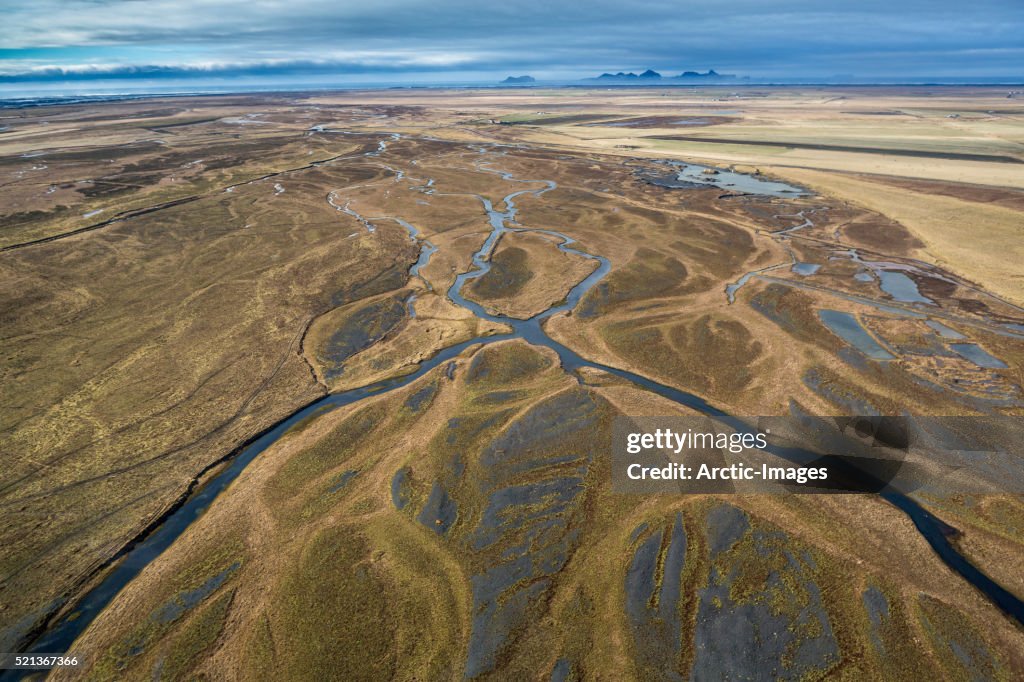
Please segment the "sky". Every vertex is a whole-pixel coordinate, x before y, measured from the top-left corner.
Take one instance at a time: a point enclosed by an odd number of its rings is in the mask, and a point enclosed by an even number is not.
[[[1024,0],[730,0],[724,3],[705,0],[165,0],[2,0],[0,39],[0,84],[189,79],[249,82],[433,82],[492,81],[508,75],[530,74],[539,79],[577,79],[609,71],[654,69],[666,75],[707,69],[759,78],[829,78],[844,74],[861,78],[1024,77]]]

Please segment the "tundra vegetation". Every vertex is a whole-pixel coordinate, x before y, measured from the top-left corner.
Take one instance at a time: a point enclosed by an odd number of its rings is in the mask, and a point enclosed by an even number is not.
[[[512,324],[560,304],[598,265],[559,246],[609,259],[610,271],[571,309],[543,321],[544,332],[589,360],[641,374],[737,415],[819,414],[1020,415],[1024,409],[1024,233],[1024,127],[1018,103],[992,88],[700,89],[397,91],[176,98],[0,110],[0,305],[4,399],[0,408],[0,650],[13,651],[64,614],[119,561],[120,553],[223,467],[239,446],[323,395],[409,374],[447,347],[480,340],[405,386],[309,416],[258,456],[195,522],[116,596],[73,645],[86,668],[52,673],[53,679],[217,679],[230,669],[240,679],[676,678],[861,676],[1012,679],[1024,673],[1024,635],[1017,624],[942,562],[906,516],[876,495],[628,497],[611,491],[609,449],[614,416],[677,415],[689,410],[598,369],[567,373],[552,350],[507,336]],[[916,500],[955,529],[958,551],[1006,589],[1023,599],[1024,505],[1015,495],[921,497]],[[802,193],[763,195],[679,180],[671,159],[797,185]],[[512,214],[483,275],[468,280],[461,294],[509,323],[477,317],[448,293],[492,232],[486,204]]]

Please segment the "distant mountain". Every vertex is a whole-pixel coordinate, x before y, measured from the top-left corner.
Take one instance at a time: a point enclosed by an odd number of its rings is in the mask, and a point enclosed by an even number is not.
[[[633,72],[604,73],[597,77],[583,79],[587,81],[618,82],[629,83],[641,81],[650,82],[656,81],[669,83],[687,81],[720,82],[735,80],[735,75],[720,74],[710,68],[705,74],[694,71],[686,71],[678,76],[665,77],[653,70],[649,69],[638,75]]]
[[[722,80],[735,79],[736,75],[725,75],[719,74],[711,68],[706,73],[702,74],[694,71],[685,71],[676,78],[685,80],[696,79],[708,79],[713,80],[718,79]]]
[[[634,79],[638,78],[637,74],[631,72],[629,73],[619,72],[615,74],[608,73],[606,72],[595,78],[589,78],[583,80],[615,80]]]
[[[516,84],[533,83],[535,82],[535,78],[529,75],[524,75],[520,76],[509,76],[500,83],[507,84]]]
[[[661,74],[655,71],[649,69],[638,75],[632,72],[627,73],[621,72],[613,74],[609,73],[605,73],[596,78],[586,79],[587,80],[613,80],[636,79],[658,79],[662,78]]]

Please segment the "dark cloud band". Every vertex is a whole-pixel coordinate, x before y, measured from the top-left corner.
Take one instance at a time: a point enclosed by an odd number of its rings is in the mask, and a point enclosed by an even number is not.
[[[1017,0],[977,0],[966,15],[962,4],[948,0],[861,0],[855,3],[822,3],[810,0],[735,0],[727,5],[690,1],[641,0],[628,3],[594,0],[479,2],[467,0],[382,0],[370,3],[347,0],[295,0],[255,3],[232,0],[193,2],[110,0],[7,0],[0,49],[0,77],[7,82],[107,79],[319,75],[531,71],[540,76],[584,76],[606,71],[654,69],[668,71],[716,69],[759,76],[852,74],[882,76],[917,75],[1023,75],[1024,53],[1019,38],[1024,21],[1024,5]]]

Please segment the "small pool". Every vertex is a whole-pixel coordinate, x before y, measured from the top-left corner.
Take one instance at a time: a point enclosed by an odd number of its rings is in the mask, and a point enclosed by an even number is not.
[[[671,162],[677,173],[677,180],[693,183],[698,186],[703,185],[716,187],[754,195],[781,197],[794,197],[809,196],[810,192],[802,188],[785,183],[763,179],[757,176],[704,166],[679,162]]]
[[[878,270],[877,273],[881,280],[880,288],[896,301],[908,303],[922,303],[934,305],[933,301],[921,295],[914,280],[902,272],[885,270]]]
[[[820,264],[800,262],[792,264],[791,271],[802,276],[808,276],[813,275],[821,268]]]
[[[892,360],[896,358],[872,336],[864,329],[854,315],[843,312],[831,310],[820,310],[818,314],[823,323],[835,334],[871,359],[882,361]]]
[[[946,339],[957,340],[965,339],[966,337],[959,332],[939,322],[931,320],[929,320],[925,323],[942,338]]]
[[[980,367],[992,369],[1005,369],[1009,366],[1002,361],[975,344],[967,343],[960,343],[958,344],[950,344],[950,348],[955,352]]]

